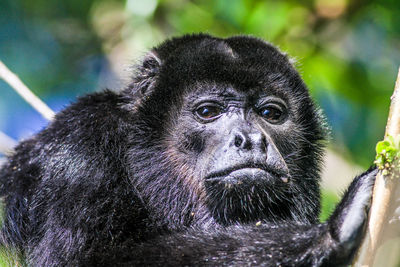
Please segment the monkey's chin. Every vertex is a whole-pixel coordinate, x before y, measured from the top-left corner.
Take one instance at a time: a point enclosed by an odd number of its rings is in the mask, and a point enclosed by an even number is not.
[[[207,194],[207,205],[216,221],[224,225],[228,225],[236,223],[249,223],[267,219],[271,221],[284,217],[286,213],[285,205],[281,201],[288,198],[285,197],[290,187],[282,181],[282,176],[276,174],[259,168],[245,167],[226,172],[220,172],[219,175],[214,175],[205,180],[205,187]]]

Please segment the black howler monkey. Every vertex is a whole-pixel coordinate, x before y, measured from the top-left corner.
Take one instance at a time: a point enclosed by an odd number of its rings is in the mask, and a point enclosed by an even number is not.
[[[320,206],[319,175],[325,131],[322,117],[310,98],[307,88],[287,57],[270,44],[252,37],[240,36],[223,39],[201,34],[171,39],[154,48],[142,61],[129,87],[119,93],[108,91],[87,95],[60,112],[49,126],[28,140],[21,142],[0,171],[0,191],[6,205],[1,240],[3,244],[20,249],[31,266],[66,266],[195,265],[333,266],[349,264],[362,237],[376,170],[371,170],[355,179],[327,223],[318,223]]]

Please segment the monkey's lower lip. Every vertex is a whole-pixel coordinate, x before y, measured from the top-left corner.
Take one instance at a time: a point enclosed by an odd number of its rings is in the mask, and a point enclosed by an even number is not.
[[[230,171],[223,172],[213,175],[210,176],[205,180],[210,182],[213,181],[225,181],[223,182],[234,181],[250,180],[261,179],[268,179],[272,178],[276,175],[263,169],[259,168],[250,167],[246,167],[246,168],[235,169]]]
[[[245,175],[255,176],[264,175],[268,174],[268,172],[262,169],[258,168],[241,168],[243,169],[234,170],[228,175],[236,176],[236,175],[240,176]]]

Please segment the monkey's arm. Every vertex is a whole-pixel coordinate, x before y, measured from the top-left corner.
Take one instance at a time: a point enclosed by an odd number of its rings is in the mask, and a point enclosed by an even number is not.
[[[260,225],[234,226],[221,230],[209,231],[192,229],[188,231],[163,236],[141,244],[126,244],[122,247],[97,254],[94,258],[95,263],[118,262],[122,265],[190,266],[207,265],[240,266],[244,265],[291,266],[337,266],[349,264],[360,242],[364,231],[373,185],[377,171],[373,169],[354,179],[348,190],[327,223],[312,225],[300,225],[295,223],[278,225],[264,224]]]

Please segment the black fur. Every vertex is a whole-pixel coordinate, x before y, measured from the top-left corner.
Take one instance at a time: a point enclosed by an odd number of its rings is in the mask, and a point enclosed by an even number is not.
[[[25,253],[29,264],[36,266],[140,265],[246,265],[316,266],[348,264],[361,239],[375,173],[371,171],[355,179],[328,223],[319,224],[319,172],[325,133],[324,123],[312,101],[302,80],[287,58],[273,46],[259,39],[243,36],[222,39],[201,34],[172,39],[153,49],[138,67],[130,86],[120,93],[106,91],[85,96],[58,114],[50,125],[31,139],[21,142],[0,172],[0,191],[6,203],[5,220],[1,234],[2,242],[7,246],[19,248]],[[240,99],[246,99],[224,111],[228,119],[238,115],[238,130],[251,132],[260,125],[265,147],[234,158],[238,151],[215,150],[210,140],[224,139],[211,133],[233,130],[226,124],[207,124],[196,122],[191,111],[192,103],[203,97],[218,97],[231,91]],[[210,169],[250,162],[250,167],[255,167],[256,154],[266,158],[266,149],[275,153],[268,156],[268,169],[272,178],[238,181],[220,183],[205,179]],[[239,114],[263,94],[276,96],[285,103],[287,119],[281,124],[271,125],[260,119],[254,112],[248,114],[244,124]],[[354,220],[349,219],[353,214],[360,215]],[[237,150],[244,139],[235,145]],[[225,96],[222,102],[231,100]]]

